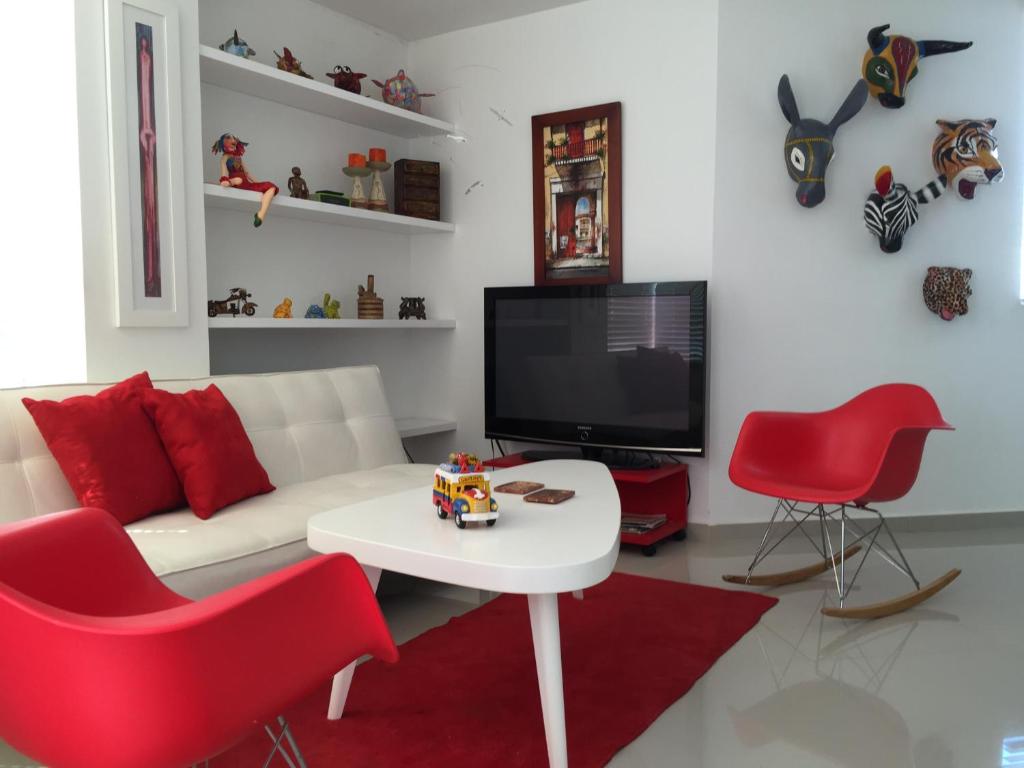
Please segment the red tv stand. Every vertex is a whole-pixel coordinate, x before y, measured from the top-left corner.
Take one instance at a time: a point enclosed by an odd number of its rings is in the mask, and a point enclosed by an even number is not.
[[[619,494],[622,514],[632,516],[663,514],[667,516],[666,524],[644,534],[621,533],[621,543],[640,545],[644,555],[651,556],[656,553],[658,544],[669,538],[679,541],[686,539],[687,511],[687,465],[670,463],[655,469],[614,469],[610,470]],[[485,465],[495,468],[506,468],[529,463],[519,452],[484,461]]]

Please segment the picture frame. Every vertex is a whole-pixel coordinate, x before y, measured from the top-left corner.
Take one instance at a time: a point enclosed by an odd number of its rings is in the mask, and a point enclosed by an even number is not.
[[[115,323],[118,327],[183,327],[189,324],[188,298],[186,203],[184,176],[181,86],[181,53],[178,9],[173,0],[105,0],[108,118],[114,255]]]
[[[621,102],[610,103],[538,115],[532,117],[534,228],[534,285],[575,285],[620,283],[622,278],[621,155]]]

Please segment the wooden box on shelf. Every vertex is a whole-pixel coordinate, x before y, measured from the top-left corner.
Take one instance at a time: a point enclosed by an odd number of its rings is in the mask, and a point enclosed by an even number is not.
[[[425,219],[440,220],[440,174],[439,163],[435,162],[401,159],[394,164],[394,185],[395,213]]]

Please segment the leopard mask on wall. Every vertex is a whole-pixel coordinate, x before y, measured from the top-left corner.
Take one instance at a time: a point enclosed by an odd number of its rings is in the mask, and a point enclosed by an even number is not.
[[[949,321],[960,315],[966,315],[968,311],[967,298],[973,294],[969,284],[973,273],[971,269],[930,266],[923,284],[923,294],[926,307],[944,320]]]

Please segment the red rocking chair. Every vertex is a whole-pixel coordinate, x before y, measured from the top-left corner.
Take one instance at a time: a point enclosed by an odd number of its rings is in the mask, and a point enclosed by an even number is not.
[[[779,499],[746,575],[724,575],[726,582],[762,586],[777,586],[799,582],[833,569],[840,607],[823,607],[822,614],[837,617],[865,619],[892,615],[925,601],[960,575],[957,568],[922,588],[884,517],[871,504],[899,499],[911,489],[917,477],[926,438],[931,430],[950,430],[931,395],[921,387],[909,384],[886,384],[866,391],[833,410],[818,413],[754,412],[747,416],[741,428],[729,467],[730,480],[741,488]],[[913,582],[915,590],[893,600],[857,607],[846,607],[846,601],[865,561],[872,550]],[[821,557],[821,561],[797,570],[759,575],[752,573],[762,560],[795,531],[801,531]],[[866,546],[848,583],[846,564]],[[774,525],[789,520],[795,524],[772,538]],[[838,549],[834,549],[830,523],[839,525]],[[806,531],[803,524],[817,521],[817,538]],[[893,551],[878,541],[883,529]],[[875,518],[851,517],[851,512],[867,512]]]

